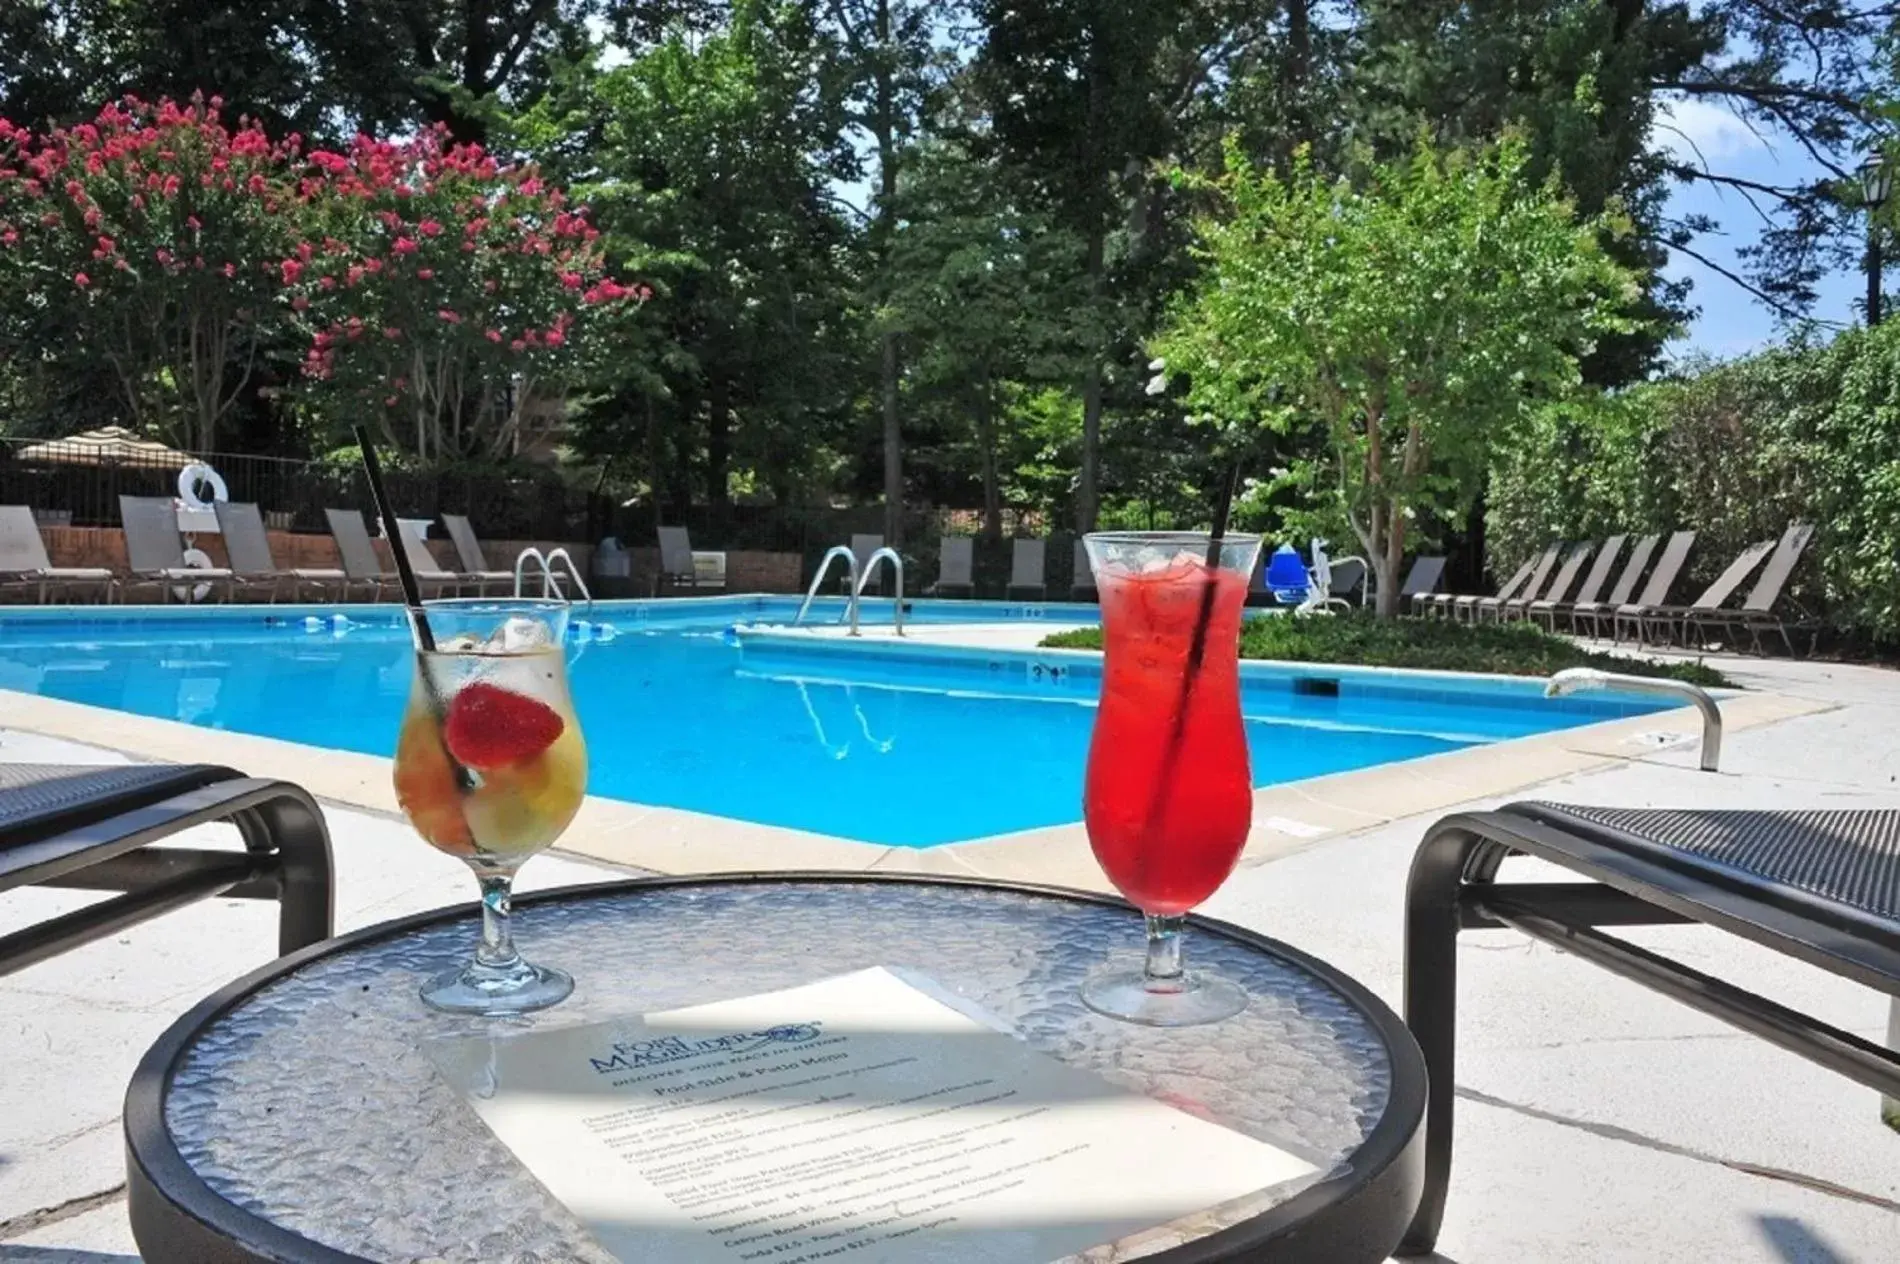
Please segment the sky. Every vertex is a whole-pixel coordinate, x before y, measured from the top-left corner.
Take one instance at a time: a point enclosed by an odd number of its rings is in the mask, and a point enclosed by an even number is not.
[[[1698,149],[1712,171],[1783,186],[1812,178],[1822,170],[1792,138],[1770,131],[1758,132],[1719,104],[1697,98],[1672,103],[1654,138],[1693,164]],[[1698,311],[1686,334],[1669,345],[1671,356],[1698,352],[1729,359],[1777,340],[1776,315],[1735,283],[1686,256],[1675,255],[1666,271],[1673,277],[1690,277],[1695,285],[1689,301]],[[1675,186],[1670,203],[1671,215],[1707,214],[1720,228],[1697,241],[1695,249],[1735,271],[1742,271],[1734,249],[1754,241],[1761,219],[1740,193],[1699,182]],[[1864,273],[1852,270],[1832,274],[1821,281],[1815,317],[1843,324],[1858,323],[1861,318],[1857,305],[1865,293]]]

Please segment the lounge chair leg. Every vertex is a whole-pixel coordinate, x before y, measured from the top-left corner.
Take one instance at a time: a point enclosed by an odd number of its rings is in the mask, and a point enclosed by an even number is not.
[[[1460,893],[1468,863],[1483,842],[1454,822],[1442,822],[1427,835],[1413,861],[1407,885],[1404,976],[1404,1017],[1423,1053],[1428,1075],[1424,1183],[1420,1205],[1396,1252],[1401,1255],[1421,1255],[1433,1252],[1442,1221],[1450,1176],[1453,1134],[1457,937],[1460,927]]]
[[[334,890],[330,843],[324,819],[315,801],[297,787],[279,786],[277,795],[249,809],[237,822],[249,848],[276,852],[280,863],[279,920],[279,955],[287,954],[328,938],[333,934]]]

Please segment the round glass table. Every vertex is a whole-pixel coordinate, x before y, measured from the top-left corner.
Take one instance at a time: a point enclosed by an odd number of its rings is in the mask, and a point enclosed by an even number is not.
[[[1191,958],[1242,984],[1252,999],[1241,1015],[1214,1025],[1163,1030],[1106,1019],[1082,1006],[1079,984],[1108,954],[1140,945],[1139,915],[1117,901],[1051,889],[867,875],[776,875],[625,881],[540,893],[518,901],[525,951],[574,973],[577,991],[564,1005],[524,1019],[488,1020],[431,1012],[417,998],[419,982],[463,959],[476,932],[474,904],[380,924],[285,957],[214,994],[177,1022],[143,1058],[125,1107],[131,1224],[150,1264],[391,1261],[443,1264],[614,1264],[571,1214],[537,1183],[437,1071],[422,1047],[432,1037],[481,1034],[495,1024],[564,1026],[772,991],[877,965],[920,973],[1002,1019],[1039,1052],[1294,1152],[1318,1170],[1075,1257],[1090,1260],[1382,1262],[1397,1243],[1420,1198],[1425,1072],[1419,1051],[1398,1017],[1351,978],[1281,943],[1227,924],[1194,918]],[[1155,1162],[1192,1164],[1193,1153],[1154,1156]]]

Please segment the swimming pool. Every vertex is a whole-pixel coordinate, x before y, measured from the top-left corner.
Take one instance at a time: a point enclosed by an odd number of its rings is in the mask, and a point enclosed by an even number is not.
[[[599,603],[570,651],[572,685],[591,752],[591,792],[883,845],[924,847],[1080,820],[1081,777],[1100,669],[1094,656],[841,641],[750,632],[741,625],[789,623],[798,603],[783,597]],[[0,610],[0,687],[215,728],[382,756],[391,755],[411,672],[407,629],[395,607],[257,607],[125,609]],[[1545,701],[1536,683],[1249,663],[1242,678],[1256,785],[1270,785],[1660,709],[1654,700],[1614,695]],[[917,601],[915,622],[1085,621],[1094,608],[1008,603]],[[865,602],[866,623],[889,623],[889,603]]]

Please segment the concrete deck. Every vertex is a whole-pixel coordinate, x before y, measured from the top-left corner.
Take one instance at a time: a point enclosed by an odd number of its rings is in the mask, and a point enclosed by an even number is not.
[[[1459,1143],[1441,1261],[1739,1261],[1876,1264],[1900,1260],[1900,1137],[1880,1125],[1874,1094],[1509,931],[1467,936],[1460,948]],[[1450,808],[1532,796],[1587,802],[1721,806],[1900,807],[1900,675],[1864,667],[1725,659],[1717,665],[1757,694],[1726,704],[1731,723],[1720,775],[1695,772],[1693,745],[1626,741],[1598,725],[1490,786],[1406,767],[1387,793],[1303,783],[1302,835],[1254,852],[1206,911],[1262,930],[1336,963],[1397,1006],[1401,894],[1409,855],[1428,823]],[[269,907],[221,900],[217,909],[160,920],[0,981],[0,1036],[11,1058],[0,1132],[0,1260],[31,1264],[121,1264],[136,1257],[124,1219],[118,1104],[134,1063],[159,1030],[209,989],[271,957],[273,915]],[[470,896],[461,865],[423,848],[390,809],[383,761],[310,763],[308,748],[244,737],[239,766],[322,784],[338,854],[340,931]],[[1885,998],[1706,930],[1675,927],[1631,930],[1631,938],[1873,1038],[1885,1033]],[[0,759],[58,761],[160,756],[163,723],[78,707],[67,713],[19,707],[6,695]],[[660,827],[682,865],[700,853],[695,820],[620,816],[591,802],[572,843],[603,855],[597,836]],[[596,859],[551,854],[525,869],[526,889],[629,872]],[[0,932],[72,905],[73,894],[25,890],[0,897]],[[1049,626],[986,628],[967,639],[993,648],[1035,642]],[[1065,850],[1023,838],[969,845],[1028,856]],[[933,626],[930,639],[967,631]]]

